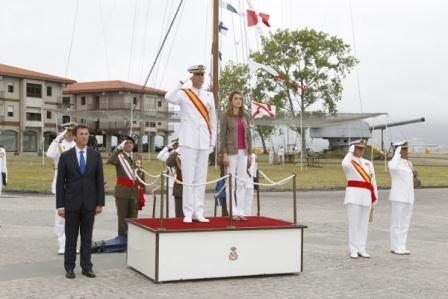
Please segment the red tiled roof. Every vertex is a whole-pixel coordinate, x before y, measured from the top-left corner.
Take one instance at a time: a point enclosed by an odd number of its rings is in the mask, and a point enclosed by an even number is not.
[[[3,64],[0,64],[0,75],[15,77],[22,78],[26,78],[42,80],[55,82],[72,83],[76,82],[77,81],[73,80],[66,78],[51,75],[43,73],[36,72],[31,70],[24,69]]]
[[[87,82],[75,83],[67,86],[64,90],[64,94],[69,94],[90,93],[108,91],[130,91],[140,93],[157,95],[164,96],[166,91],[161,90],[148,87],[143,88],[143,86],[127,82],[116,80],[112,81],[107,81]]]

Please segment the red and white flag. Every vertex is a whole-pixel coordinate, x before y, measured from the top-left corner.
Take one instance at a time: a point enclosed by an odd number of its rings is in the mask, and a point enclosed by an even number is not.
[[[248,61],[248,65],[250,73],[254,73],[259,69],[261,69],[272,75],[275,79],[282,81],[283,81],[297,89],[299,89],[303,92],[304,88],[298,83],[290,80],[285,77],[287,76],[285,76],[274,69],[273,67],[261,64],[254,61],[253,59],[249,58]]]
[[[247,23],[248,27],[253,26],[257,24],[259,20],[268,27],[271,27],[269,23],[269,21],[270,15],[263,13],[262,12],[258,13],[252,10],[247,10]]]
[[[252,116],[255,120],[257,118],[261,118],[264,116],[270,117],[274,117],[276,114],[276,106],[270,105],[271,104],[260,103],[253,101],[252,102],[252,112]]]

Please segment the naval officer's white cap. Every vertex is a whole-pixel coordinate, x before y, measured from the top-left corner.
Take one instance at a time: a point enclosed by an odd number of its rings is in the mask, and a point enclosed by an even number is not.
[[[363,139],[357,139],[359,140],[355,140],[349,143],[349,145],[354,145],[356,147],[360,147],[364,148],[366,143],[365,142]]]
[[[76,125],[77,127],[77,123],[73,122],[69,122],[61,124],[61,128],[62,127],[66,129],[73,129]]]
[[[206,67],[204,65],[200,64],[199,65],[195,65],[188,68],[187,71],[190,73],[205,73]]]
[[[395,147],[402,146],[400,147],[404,148],[408,147],[408,142],[406,141],[399,141],[401,142],[397,142],[393,143],[393,146]]]

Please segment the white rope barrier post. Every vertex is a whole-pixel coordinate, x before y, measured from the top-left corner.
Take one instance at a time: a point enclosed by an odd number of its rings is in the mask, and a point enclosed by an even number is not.
[[[230,220],[228,228],[234,228],[233,221],[233,203],[232,180],[232,174],[229,174],[228,181],[229,179],[229,204],[229,218]]]
[[[260,214],[260,185],[258,185],[257,191],[256,195],[257,193],[257,215],[259,218]],[[259,170],[257,168],[256,174],[258,184],[259,182]]]
[[[294,174],[293,179],[293,214],[294,224],[297,224],[297,205],[296,188],[296,174]]]
[[[164,201],[164,181],[165,181],[163,177],[163,171],[160,176],[161,182],[161,189],[160,208],[160,229],[163,230],[163,219]]]

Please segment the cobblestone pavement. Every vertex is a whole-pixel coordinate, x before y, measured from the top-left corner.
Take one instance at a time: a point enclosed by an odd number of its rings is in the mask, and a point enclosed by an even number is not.
[[[79,266],[75,271],[77,278],[71,281],[64,277],[63,257],[56,255],[56,239],[53,231],[54,201],[53,197],[27,194],[4,194],[0,199],[0,298],[303,298],[447,298],[448,283],[448,189],[424,189],[416,191],[416,202],[409,236],[408,247],[413,253],[409,256],[398,256],[390,254],[388,229],[390,217],[390,204],[386,199],[389,191],[380,191],[380,202],[377,207],[375,221],[369,228],[368,250],[373,258],[352,260],[348,258],[347,245],[346,220],[342,191],[314,192],[299,192],[299,220],[310,227],[305,230],[304,245],[304,272],[298,275],[286,275],[194,281],[156,284],[126,266],[125,253],[92,255],[97,278],[91,279],[81,276]],[[292,220],[291,203],[291,193],[268,193],[263,195],[262,211],[264,215]],[[105,212],[96,218],[93,240],[108,239],[116,235],[115,207],[112,197],[108,197]],[[212,210],[212,200],[208,198],[206,204],[210,215]],[[151,209],[147,207],[140,217],[148,217]]]

